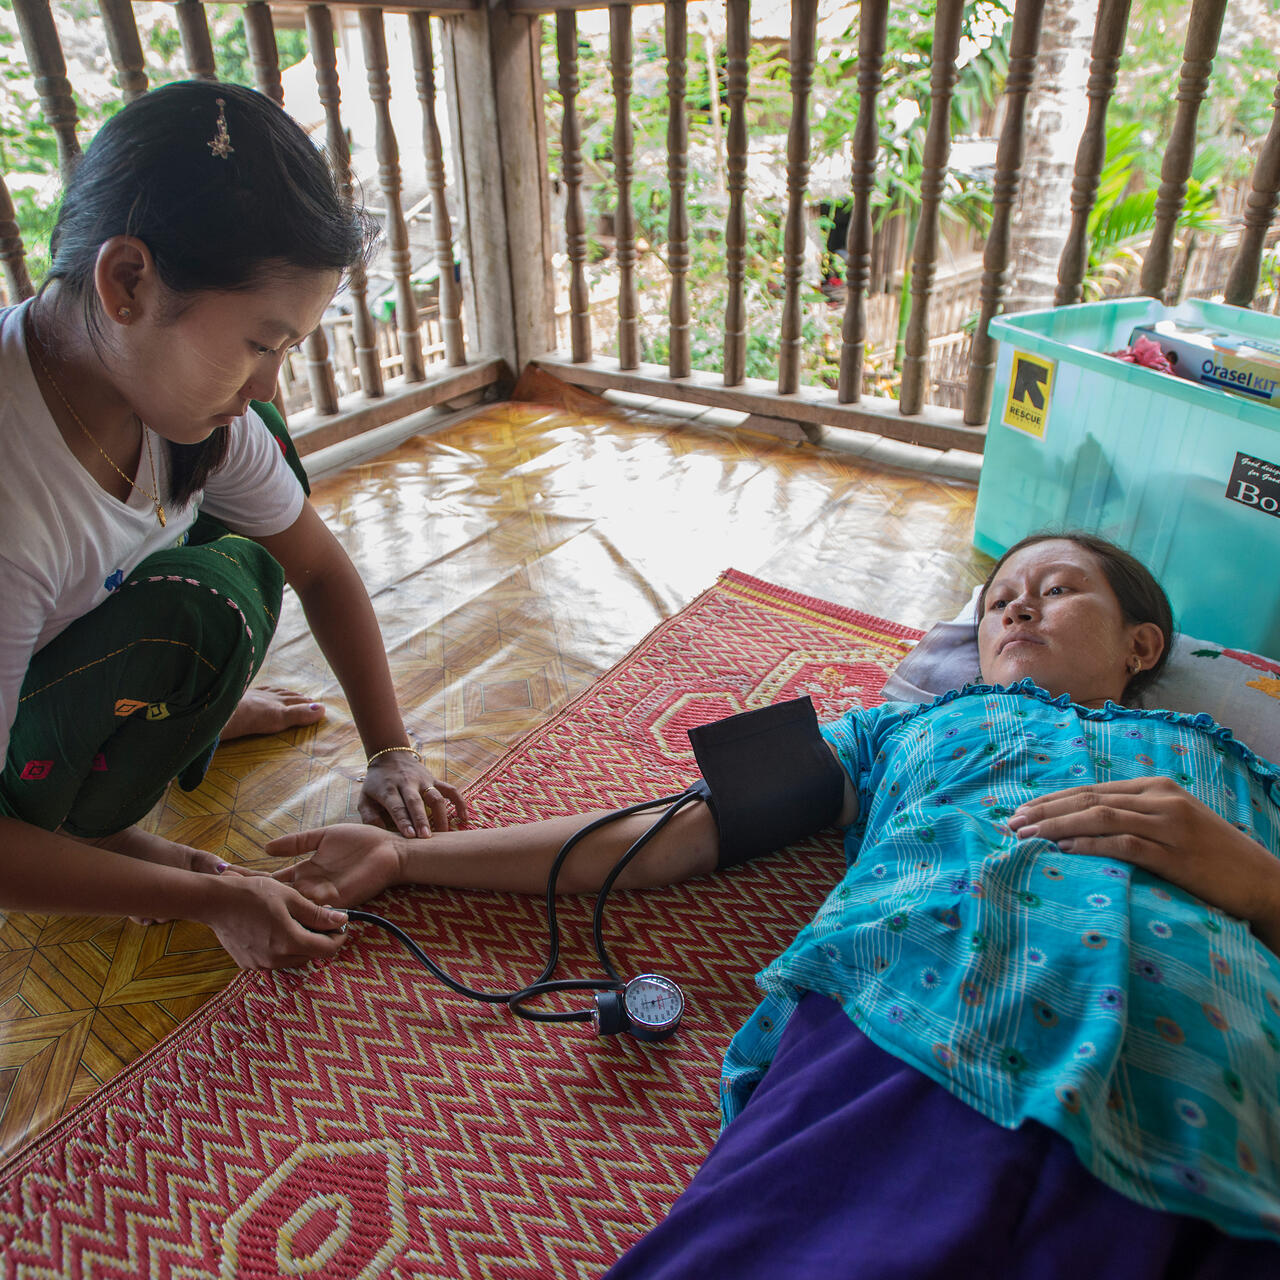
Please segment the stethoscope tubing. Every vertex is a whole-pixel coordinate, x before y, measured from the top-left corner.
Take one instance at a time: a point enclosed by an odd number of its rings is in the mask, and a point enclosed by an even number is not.
[[[685,805],[707,794],[701,781],[673,795],[637,803],[605,814],[582,827],[563,843],[548,873],[545,907],[549,938],[548,958],[538,978],[524,988],[511,992],[483,991],[461,983],[436,964],[404,930],[383,916],[356,909],[347,910],[348,919],[375,925],[396,937],[423,966],[452,991],[479,1002],[507,1004],[515,1015],[536,1022],[569,1022],[590,1020],[593,1010],[561,1012],[538,1011],[524,1007],[527,1002],[550,992],[623,990],[625,983],[611,963],[603,939],[604,910],[609,892],[624,869]],[[597,893],[591,927],[596,954],[608,979],[551,979],[559,959],[559,928],[556,907],[556,886],[559,873],[569,854],[583,838],[611,822],[664,805],[666,809],[619,858]]]

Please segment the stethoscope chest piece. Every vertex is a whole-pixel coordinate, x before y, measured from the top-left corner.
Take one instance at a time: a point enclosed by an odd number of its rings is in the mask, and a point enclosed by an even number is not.
[[[678,985],[666,977],[655,974],[643,974],[629,980],[622,989],[598,992],[595,998],[596,1006],[591,1019],[596,1034],[600,1036],[614,1035],[625,1031],[642,1041],[653,1042],[665,1039],[678,1030],[685,1008],[684,996]]]

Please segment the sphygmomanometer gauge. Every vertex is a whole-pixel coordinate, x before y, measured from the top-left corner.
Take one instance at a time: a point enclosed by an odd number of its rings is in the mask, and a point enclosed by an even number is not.
[[[596,1034],[604,1036],[626,1031],[639,1040],[651,1042],[664,1040],[678,1029],[685,1007],[683,994],[677,984],[662,975],[644,974],[631,979],[622,989],[599,992],[592,1020]]]

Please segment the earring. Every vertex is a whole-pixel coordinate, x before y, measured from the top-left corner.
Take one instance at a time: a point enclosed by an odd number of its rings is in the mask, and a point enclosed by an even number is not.
[[[1135,675],[1143,669],[1143,665],[1141,659],[1135,656],[1131,661],[1129,665],[1129,669],[1131,674]]]
[[[115,314],[117,319],[126,323],[131,319],[132,313],[130,308],[122,305],[118,307]]]

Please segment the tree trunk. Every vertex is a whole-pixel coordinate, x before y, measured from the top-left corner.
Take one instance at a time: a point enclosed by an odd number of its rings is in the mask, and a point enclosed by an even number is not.
[[[1022,183],[1012,222],[1008,291],[1003,310],[1012,312],[1052,306],[1060,256],[1070,228],[1072,168],[1088,110],[1086,90],[1097,0],[1047,0],[1040,51],[1028,100],[1027,141]]]

